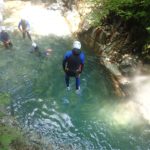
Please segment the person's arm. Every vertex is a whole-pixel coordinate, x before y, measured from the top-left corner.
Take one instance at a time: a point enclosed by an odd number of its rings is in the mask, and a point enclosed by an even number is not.
[[[68,58],[67,53],[66,53],[63,59],[63,63],[62,64],[64,72],[66,68],[67,58]]]
[[[80,54],[81,63],[80,66],[80,73],[82,73],[84,66],[85,56],[83,52]]]
[[[18,25],[18,29],[21,31],[22,31],[21,28],[21,20]]]
[[[63,59],[63,64],[62,62],[63,68],[64,72],[65,70],[66,63],[67,61],[66,60],[68,59]]]
[[[73,52],[70,51],[66,52],[66,54],[64,56],[62,64],[64,72],[65,70],[66,72],[66,64],[69,57],[72,53]]]

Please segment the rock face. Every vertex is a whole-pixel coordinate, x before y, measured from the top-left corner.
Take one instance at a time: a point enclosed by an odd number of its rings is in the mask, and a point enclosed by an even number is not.
[[[76,33],[82,42],[90,49],[100,57],[100,63],[104,65],[112,74],[112,81],[114,82],[114,86],[116,90],[117,95],[121,96],[130,95],[126,88],[129,84],[129,80],[128,78],[133,76],[143,68],[143,65],[140,57],[142,53],[142,49],[145,42],[147,36],[147,32],[134,20],[130,20],[126,22],[116,15],[112,14],[106,18],[101,26],[94,27],[90,27],[88,23],[85,18],[89,11],[88,7],[82,0],[78,1],[72,0],[69,4],[64,6],[64,15],[70,26],[72,33]],[[63,4],[66,2],[62,0]],[[70,7],[68,6],[70,3]]]
[[[115,16],[111,16],[111,18],[108,17],[104,22],[102,26],[96,27],[95,28],[83,29],[79,34],[80,39],[84,42],[87,47],[88,47],[95,53],[100,56],[100,63],[107,67],[115,77],[115,82],[118,81],[118,84],[116,89],[118,90],[118,88],[122,88],[122,85],[125,85],[129,83],[127,79],[127,78],[132,76],[143,67],[142,60],[141,62],[140,57],[142,53],[142,49],[146,39],[147,35],[146,31],[139,25],[134,22],[135,21],[124,22],[122,19]],[[126,91],[122,93],[120,94],[126,95]]]

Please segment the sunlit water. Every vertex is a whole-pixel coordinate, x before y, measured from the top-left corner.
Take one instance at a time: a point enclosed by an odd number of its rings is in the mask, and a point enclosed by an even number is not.
[[[0,50],[0,92],[10,94],[12,103],[11,107],[9,109],[17,118],[23,127],[31,132],[37,133],[45,139],[46,144],[51,144],[55,150],[65,149],[63,150],[148,150],[150,147],[150,134],[149,119],[150,114],[147,107],[150,105],[147,100],[150,96],[148,94],[146,100],[141,96],[145,96],[144,92],[148,93],[149,88],[144,88],[138,83],[138,87],[142,87],[134,97],[129,99],[120,99],[114,96],[113,87],[108,73],[99,63],[99,59],[91,52],[84,48],[83,49],[86,56],[85,67],[81,77],[81,92],[78,96],[75,92],[75,81],[73,77],[71,80],[71,90],[67,92],[64,80],[64,73],[62,67],[62,59],[65,52],[72,47],[73,38],[69,37],[69,31],[65,26],[61,26],[60,22],[62,18],[57,21],[55,16],[55,22],[51,22],[55,13],[51,12],[52,14],[48,21],[46,16],[48,12],[44,10],[42,12],[44,15],[43,19],[43,24],[36,24],[39,22],[38,18],[43,16],[43,15],[38,12],[36,8],[32,12],[29,6],[28,12],[35,31],[39,35],[34,35],[33,38],[40,48],[40,52],[44,52],[48,48],[52,49],[50,56],[46,58],[43,56],[39,58],[36,54],[30,53],[31,47],[31,42],[27,39],[23,40],[20,34],[14,32],[11,35],[14,46],[12,50],[6,50],[1,45]],[[48,34],[56,34],[58,30],[57,36],[53,36]],[[43,29],[43,27],[47,21],[48,23]],[[31,14],[34,16],[32,19]],[[53,27],[48,26],[53,25]],[[68,35],[67,37],[63,35]]]
[[[86,57],[84,73],[81,76],[81,92],[79,96],[75,92],[75,82],[73,78],[71,80],[71,90],[67,92],[64,80],[64,73],[62,69],[62,59],[65,51],[71,47],[72,40],[70,37],[64,38],[53,36],[43,37],[36,40],[42,52],[47,48],[52,48],[51,55],[47,58],[43,57],[39,57],[34,54],[30,53],[31,44],[29,40],[19,39],[21,35],[17,35],[13,40],[14,44],[13,50],[6,50],[1,47],[0,54],[0,91],[5,92],[10,94],[12,99],[14,112],[22,126],[31,131],[37,132],[39,134],[47,140],[46,142],[52,144],[54,149],[96,150],[111,150],[109,149],[118,150],[147,150],[150,146],[150,133],[149,124],[145,121],[132,104],[130,104],[130,101],[120,100],[114,96],[112,86],[109,75],[98,63],[98,58],[84,49]]]

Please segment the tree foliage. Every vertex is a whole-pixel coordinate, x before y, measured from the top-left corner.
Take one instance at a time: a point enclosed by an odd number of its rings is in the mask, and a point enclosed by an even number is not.
[[[112,12],[120,16],[126,20],[133,19],[137,21],[146,27],[149,27],[150,25],[150,18],[149,20],[150,12],[150,0],[89,0],[89,2],[92,7],[92,15],[91,19],[94,24],[98,23],[99,21],[105,17],[111,12]]]

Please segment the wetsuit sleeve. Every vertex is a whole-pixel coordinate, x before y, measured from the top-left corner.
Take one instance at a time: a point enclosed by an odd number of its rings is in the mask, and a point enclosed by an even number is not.
[[[64,55],[62,66],[63,66],[63,70],[65,71],[65,67],[68,59],[71,55],[72,53],[73,52],[69,51],[65,53],[67,54]]]
[[[84,53],[83,52],[80,54],[81,64],[81,72],[82,72],[84,67],[85,57]]]

